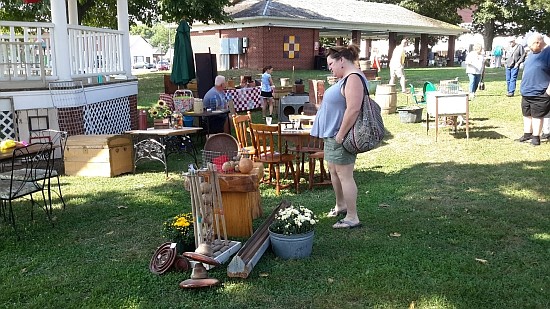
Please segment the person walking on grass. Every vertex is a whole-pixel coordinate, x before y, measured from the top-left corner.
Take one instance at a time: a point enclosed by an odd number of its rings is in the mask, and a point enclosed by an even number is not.
[[[399,78],[402,92],[406,94],[405,81],[404,67],[405,57],[405,51],[404,49],[407,43],[406,39],[402,39],[401,44],[395,47],[392,53],[392,57],[389,63],[390,73],[390,77],[389,84],[395,84],[395,77]]]
[[[522,96],[521,107],[523,116],[524,128],[524,135],[517,140],[520,142],[525,142],[531,139],[531,144],[535,146],[540,145],[540,135],[542,127],[543,119],[550,111],[550,48],[546,48],[543,36],[538,33],[534,33],[528,39],[528,46],[531,51],[527,57],[525,62],[523,76],[520,86],[520,91]]]
[[[516,87],[516,82],[519,72],[520,65],[524,62],[526,54],[523,46],[517,43],[515,38],[511,38],[510,43],[510,50],[509,55],[505,63],[506,67],[507,96],[510,97],[514,96],[514,94]]]
[[[480,44],[475,44],[472,51],[468,53],[465,60],[466,68],[466,72],[469,78],[469,94],[471,100],[475,97],[475,93],[479,85],[483,73],[485,60],[482,52],[482,48]]]
[[[263,68],[263,73],[261,77],[261,86],[262,108],[262,116],[266,119],[266,112],[267,106],[269,109],[269,117],[272,117],[273,111],[274,100],[273,95],[273,88],[274,84],[271,75],[273,71],[273,66],[267,66]]]
[[[493,49],[492,54],[494,57],[494,67],[497,68],[501,68],[501,62],[503,54],[503,47],[500,45],[496,45]]]
[[[310,134],[324,140],[324,158],[327,162],[336,199],[336,204],[327,216],[334,217],[341,215],[346,216],[334,224],[333,229],[346,229],[360,227],[361,225],[357,212],[357,188],[353,174],[357,155],[348,152],[342,145],[344,138],[355,122],[360,113],[364,92],[363,81],[367,82],[366,78],[355,64],[359,57],[359,48],[355,45],[350,45],[346,47],[342,46],[331,47],[327,49],[327,65],[333,76],[339,78],[338,82],[325,91],[322,104],[317,114]]]

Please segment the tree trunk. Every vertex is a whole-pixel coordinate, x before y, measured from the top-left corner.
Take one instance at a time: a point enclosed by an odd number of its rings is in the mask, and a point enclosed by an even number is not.
[[[485,51],[492,51],[492,45],[494,37],[495,26],[494,25],[494,20],[491,20],[484,23],[484,29],[483,34]]]

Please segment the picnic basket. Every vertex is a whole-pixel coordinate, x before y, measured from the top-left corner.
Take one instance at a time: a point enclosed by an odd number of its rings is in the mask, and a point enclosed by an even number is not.
[[[194,100],[194,99],[192,91],[187,89],[183,89],[185,90],[176,90],[173,95],[174,111],[182,113],[190,111],[193,111],[194,107],[193,108]]]

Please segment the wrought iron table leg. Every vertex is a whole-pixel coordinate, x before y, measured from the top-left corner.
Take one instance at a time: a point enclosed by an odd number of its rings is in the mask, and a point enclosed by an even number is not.
[[[135,150],[134,165],[134,174],[138,162],[144,159],[152,161],[157,161],[161,162],[164,166],[166,175],[168,177],[167,165],[166,154],[166,146],[160,142],[155,139],[149,138],[150,139],[145,139],[138,142],[134,145]]]
[[[171,136],[164,138],[163,144],[165,145],[166,149],[166,157],[173,153],[187,154],[192,157],[196,165],[198,165],[197,156],[197,151],[192,141],[190,136],[187,135],[183,136]]]

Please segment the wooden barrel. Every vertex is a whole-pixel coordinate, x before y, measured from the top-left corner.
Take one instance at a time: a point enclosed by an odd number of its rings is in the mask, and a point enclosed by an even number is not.
[[[383,114],[388,114],[396,112],[397,102],[397,94],[395,89],[395,85],[389,84],[381,84],[376,86],[376,96],[375,101],[380,105]]]

